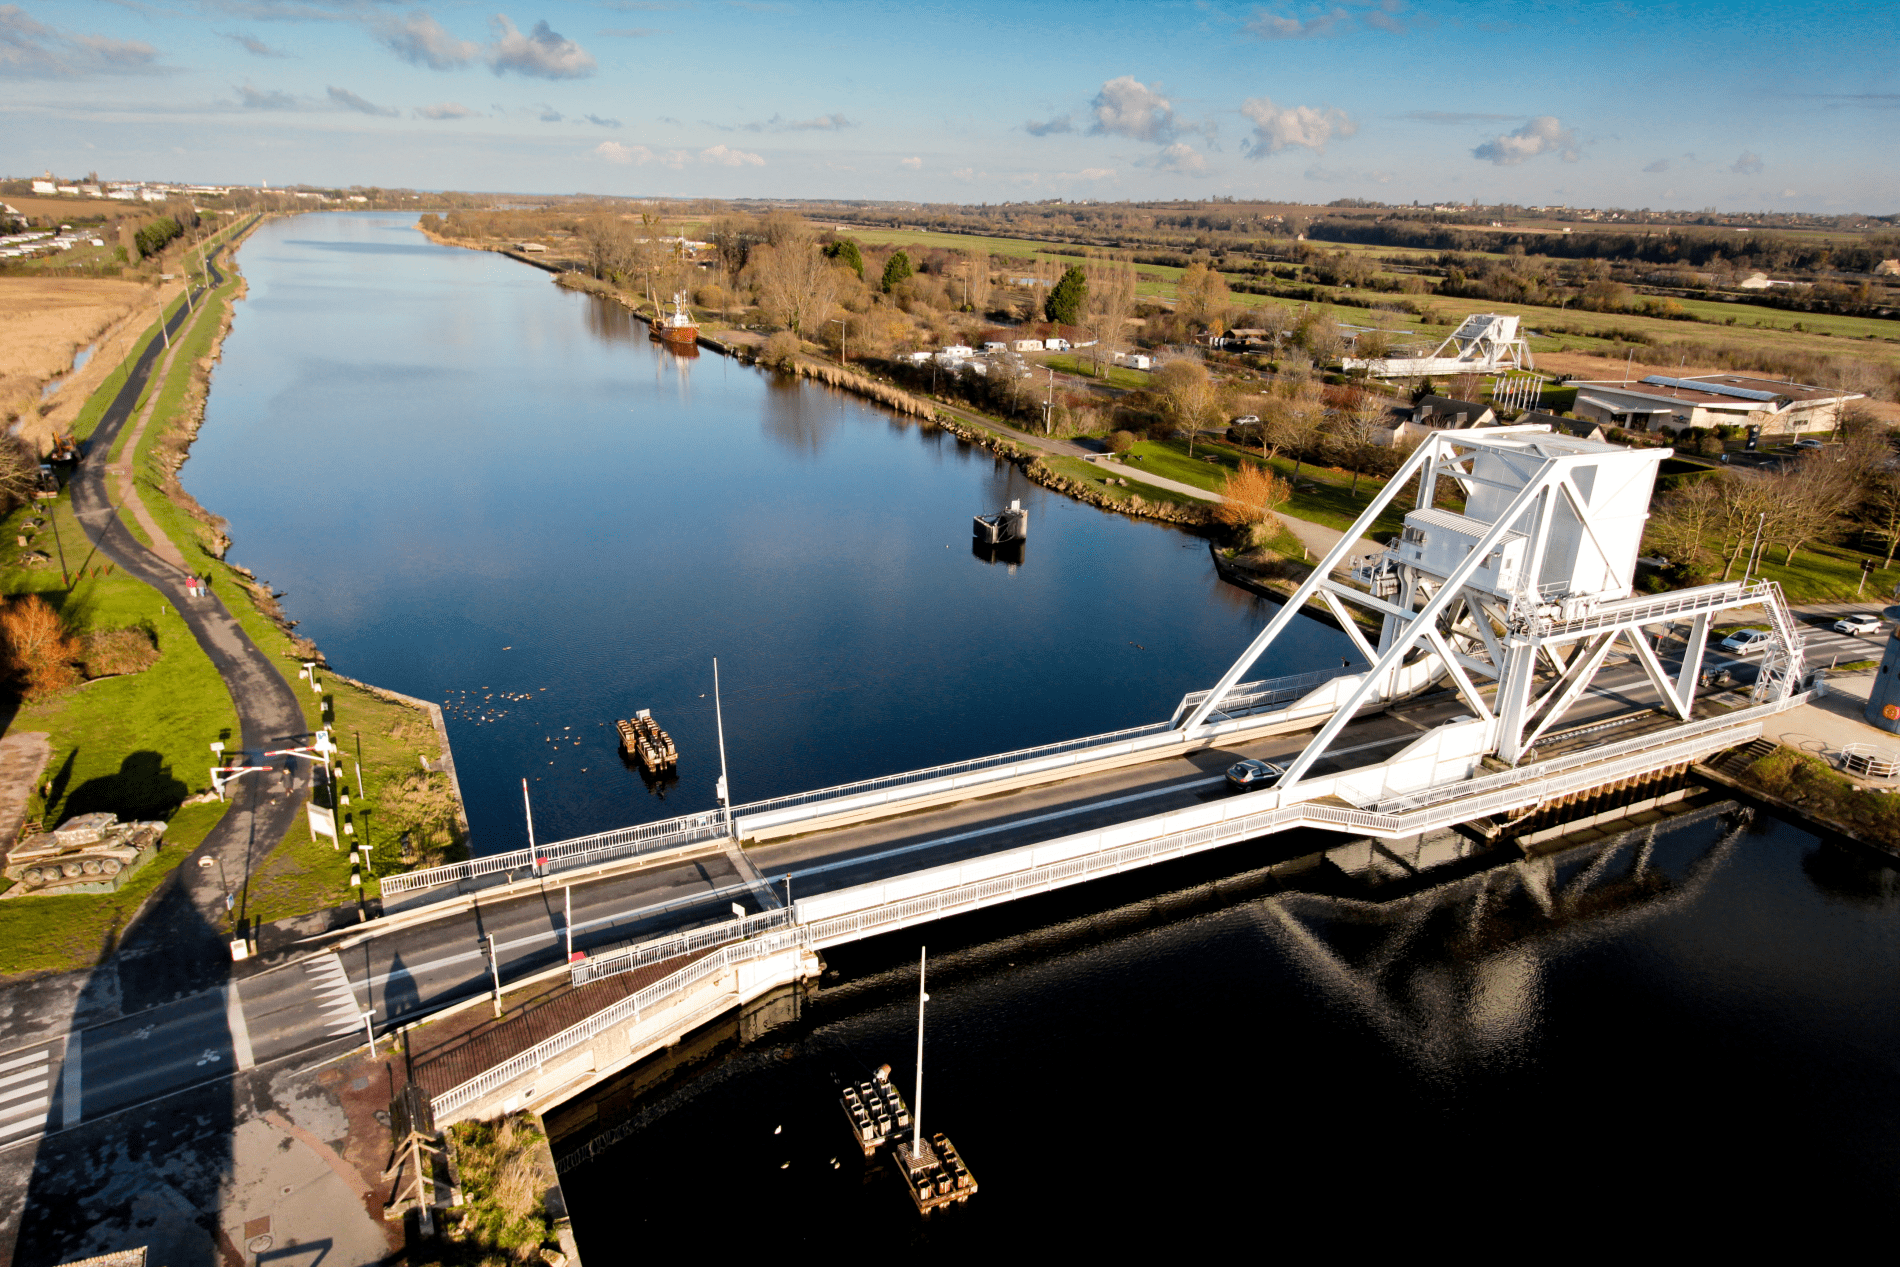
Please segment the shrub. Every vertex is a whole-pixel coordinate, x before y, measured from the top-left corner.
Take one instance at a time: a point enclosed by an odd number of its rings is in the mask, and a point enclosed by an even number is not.
[[[80,662],[86,677],[90,679],[141,672],[152,666],[160,656],[153,633],[142,626],[90,631],[81,640]]]
[[[774,333],[768,340],[759,357],[761,364],[788,371],[795,364],[800,348],[800,339],[793,332],[787,330]]]
[[[1226,499],[1215,508],[1215,516],[1220,522],[1237,527],[1264,523],[1269,519],[1272,508],[1286,501],[1292,493],[1284,480],[1260,465],[1243,461],[1238,468],[1227,476],[1222,492]]]
[[[8,604],[0,613],[0,644],[4,644],[5,666],[24,698],[35,699],[68,687],[79,681],[74,664],[81,656],[80,642],[68,631],[60,615],[36,593]]]
[[[1135,436],[1127,430],[1116,430],[1108,438],[1108,446],[1112,452],[1119,454],[1128,452],[1133,446],[1136,441]]]

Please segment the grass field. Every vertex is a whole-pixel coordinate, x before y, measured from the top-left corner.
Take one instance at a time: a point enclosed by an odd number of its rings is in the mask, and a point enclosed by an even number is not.
[[[1151,386],[1152,376],[1147,372],[1111,365],[1107,367],[1105,376],[1097,377],[1094,367],[1086,356],[1078,354],[1060,354],[1043,358],[1042,363],[1059,370],[1122,389],[1135,390]]]
[[[1111,467],[1088,462],[1079,458],[1060,456],[1048,456],[1043,459],[1045,465],[1064,477],[1088,484],[1094,492],[1116,502],[1127,502],[1137,495],[1146,501],[1183,505],[1206,504],[1204,500],[1185,493],[1148,484],[1140,480],[1138,468]],[[1128,478],[1128,487],[1102,482],[1111,478]]]

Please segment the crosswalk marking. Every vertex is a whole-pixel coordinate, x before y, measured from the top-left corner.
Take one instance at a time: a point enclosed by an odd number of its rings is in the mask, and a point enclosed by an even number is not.
[[[317,1000],[318,1011],[323,1015],[327,1032],[333,1035],[352,1033],[361,1025],[362,1010],[352,985],[338,957],[332,952],[305,962],[304,967]]]
[[[34,1052],[7,1060],[0,1068],[13,1071],[0,1080],[0,1143],[30,1131],[39,1131],[45,1128],[50,1107],[53,1066],[51,1062],[52,1048],[44,1047]]]

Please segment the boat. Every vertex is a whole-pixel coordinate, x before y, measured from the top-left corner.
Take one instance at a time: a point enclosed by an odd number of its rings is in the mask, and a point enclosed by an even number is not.
[[[651,336],[667,344],[697,348],[699,329],[684,302],[684,294],[676,293],[673,298],[673,311],[669,314],[662,313],[651,323]]]

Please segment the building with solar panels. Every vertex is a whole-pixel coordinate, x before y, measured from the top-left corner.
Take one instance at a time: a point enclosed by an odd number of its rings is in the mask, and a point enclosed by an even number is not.
[[[1575,416],[1631,430],[1676,432],[1688,428],[1740,425],[1758,428],[1761,436],[1793,435],[1835,429],[1847,402],[1863,398],[1862,394],[1744,375],[1720,374],[1680,378],[1652,374],[1640,380],[1571,381],[1578,392]]]

